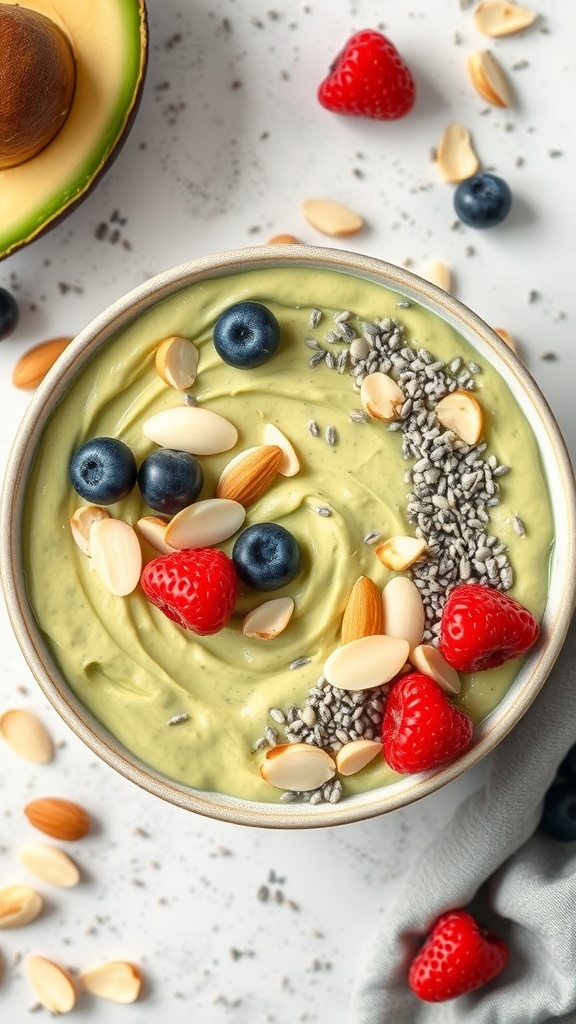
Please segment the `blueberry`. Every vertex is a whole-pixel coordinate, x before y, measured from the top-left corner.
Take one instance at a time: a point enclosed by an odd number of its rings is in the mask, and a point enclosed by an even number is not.
[[[252,301],[242,301],[231,306],[222,313],[215,323],[213,334],[214,345],[221,358],[228,364],[238,368],[249,369],[262,365],[274,355],[278,347],[280,339],[280,327],[274,315],[265,305]]]
[[[86,442],[77,449],[70,462],[70,477],[73,487],[81,497],[88,501],[104,505],[112,504],[127,496],[136,483],[137,471],[135,459],[130,448],[120,440],[109,437],[97,437]]]
[[[17,303],[12,294],[4,288],[0,286],[0,340],[9,336],[14,330],[17,325],[19,317],[19,312]]]
[[[298,543],[292,534],[278,523],[263,523],[250,526],[240,534],[233,546],[232,557],[239,579],[255,588],[268,591],[283,587],[292,580],[298,571],[300,563],[300,551]]]
[[[540,824],[540,828],[550,837],[563,841],[576,841],[576,788],[566,783],[556,782],[550,786],[545,796],[543,812]]]
[[[463,181],[458,186],[454,195],[454,207],[459,218],[467,225],[477,228],[487,228],[497,225],[505,219],[511,209],[512,197],[508,184],[501,178],[491,173],[478,174]]]
[[[173,515],[194,502],[200,493],[203,485],[203,473],[201,465],[194,456],[186,452],[163,448],[153,452],[143,461],[138,472],[138,482],[140,490],[147,504],[156,511],[168,515]]]

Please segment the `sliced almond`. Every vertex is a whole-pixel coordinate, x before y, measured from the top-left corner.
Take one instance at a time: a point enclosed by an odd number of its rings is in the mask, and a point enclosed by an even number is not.
[[[300,463],[293,445],[278,427],[271,423],[267,423],[264,428],[264,443],[267,445],[274,445],[280,448],[283,452],[283,456],[278,468],[278,473],[283,476],[287,477],[291,477],[297,474],[300,468]]]
[[[199,352],[193,342],[186,338],[177,336],[170,336],[161,343],[156,351],[155,360],[156,369],[159,375],[168,385],[177,390],[184,391],[192,387],[196,379],[199,357]]]
[[[532,25],[537,17],[536,13],[519,5],[503,0],[487,0],[478,4],[473,13],[473,17],[476,28],[485,35],[498,38],[518,32]]]
[[[172,552],[176,549],[166,542],[165,535],[167,521],[158,516],[146,516],[138,520],[136,524],[136,533],[160,554],[167,554]]]
[[[242,632],[245,637],[266,640],[272,639],[284,631],[292,617],[295,605],[293,599],[289,597],[283,597],[266,601],[252,610],[245,616],[242,626]]]
[[[27,886],[21,885],[12,885],[0,890],[0,929],[5,929],[23,926],[29,923],[37,917],[42,908],[42,899],[34,890]]]
[[[405,571],[416,562],[424,558],[427,552],[427,544],[423,539],[405,535],[398,535],[389,538],[374,548],[375,553],[379,560],[390,570],[401,573]]]
[[[238,433],[236,427],[229,421],[211,410],[198,406],[183,406],[167,409],[155,414],[144,421],[142,430],[145,436],[150,440],[161,446],[187,452],[196,455],[210,455],[230,450],[237,443]]]
[[[449,664],[438,649],[432,645],[422,644],[413,648],[410,653],[409,659],[414,668],[433,679],[447,692],[454,694],[460,693],[461,681],[457,671]]]
[[[74,985],[68,973],[61,967],[52,961],[40,956],[35,955],[27,957],[26,964],[28,978],[38,1000],[45,1008],[55,1014],[63,1014],[69,1012],[74,1008],[76,1000],[76,993]]]
[[[518,351],[516,342],[514,338],[507,329],[499,327],[495,327],[494,330],[497,335],[504,341],[513,352],[517,354],[517,350]]]
[[[72,341],[72,337],[58,337],[44,342],[30,349],[22,355],[15,365],[12,372],[12,382],[18,388],[26,390],[36,388],[41,382],[64,350]]]
[[[259,445],[239,453],[224,467],[216,487],[216,497],[224,499],[233,500],[246,507],[254,503],[268,490],[278,473],[279,466],[283,459],[283,450],[275,445]]]
[[[408,657],[409,645],[406,640],[384,635],[374,635],[361,638],[336,648],[325,661],[323,671],[327,681],[333,686],[350,691],[373,688],[389,681],[397,674],[404,665]]]
[[[105,587],[116,596],[126,596],[134,591],[139,582],[142,568],[142,551],[135,531],[129,524],[121,520],[110,517],[93,524],[90,535],[90,553],[93,566]]]
[[[388,422],[402,418],[402,407],[407,397],[394,380],[387,374],[377,371],[366,376],[361,384],[360,393],[361,404],[366,412],[373,418],[381,421]]]
[[[328,753],[319,747],[304,743],[288,743],[271,748],[266,753],[265,759],[260,768],[260,772],[265,781],[276,788],[298,792],[305,792],[319,788],[335,776],[336,768],[335,763]]]
[[[384,633],[384,617],[380,590],[373,580],[365,576],[361,576],[354,585],[350,594],[343,616],[341,630],[341,643],[345,644],[362,637],[380,634]]]
[[[0,717],[0,734],[12,750],[28,761],[39,764],[48,763],[53,757],[53,746],[51,738],[45,727],[35,714],[25,709],[14,708],[3,713]]]
[[[443,180],[450,182],[460,182],[474,175],[479,169],[479,160],[473,148],[470,134],[464,126],[456,122],[449,123],[443,133],[437,151],[437,164],[439,172]]]
[[[56,839],[67,841],[76,841],[86,836],[90,829],[90,819],[86,811],[78,804],[65,799],[53,797],[35,799],[24,807],[24,813],[32,825],[40,831]]]
[[[445,429],[453,431],[459,438],[469,445],[476,445],[482,439],[484,428],[484,414],[480,402],[469,391],[457,390],[448,394],[436,404],[435,410],[438,420]]]
[[[138,999],[142,989],[142,975],[140,970],[135,964],[125,961],[111,961],[84,971],[80,976],[80,980],[84,988],[92,994],[116,1003],[125,1004],[133,1003]]]
[[[165,527],[164,540],[174,549],[210,547],[220,543],[233,535],[243,524],[246,514],[244,506],[238,501],[226,498],[211,498],[196,502],[177,513]]]
[[[52,845],[41,843],[30,843],[21,848],[18,854],[21,863],[36,877],[49,884],[64,888],[74,887],[80,880],[80,872],[78,867],[72,859],[61,849]]]
[[[384,630],[387,635],[402,638],[408,642],[410,650],[421,643],[425,620],[425,611],[420,592],[412,580],[405,576],[398,576],[392,578],[383,589],[381,603],[383,608]]]
[[[345,776],[349,776],[355,774],[360,771],[376,757],[381,751],[383,747],[382,743],[375,741],[363,739],[358,739],[344,744],[336,754],[335,759],[338,773]]]
[[[452,282],[452,274],[448,267],[442,261],[436,261],[428,266],[424,274],[425,279],[447,292],[451,292]]]
[[[502,67],[490,51],[475,51],[469,55],[467,63],[470,79],[477,93],[490,104],[504,108],[511,106],[512,102],[512,96],[509,84]]]
[[[86,505],[79,508],[75,511],[70,519],[70,526],[73,538],[78,547],[84,555],[89,555],[90,551],[90,535],[91,529],[94,523],[110,517],[110,512],[106,509],[100,506],[92,505]]]
[[[364,226],[364,219],[353,210],[342,204],[333,200],[325,199],[310,199],[302,202],[302,211],[309,224],[322,234],[334,237],[347,237],[358,233]]]
[[[300,240],[293,235],[288,233],[283,233],[272,236],[272,237],[268,239],[268,244],[277,244],[281,245],[286,244],[300,244]]]

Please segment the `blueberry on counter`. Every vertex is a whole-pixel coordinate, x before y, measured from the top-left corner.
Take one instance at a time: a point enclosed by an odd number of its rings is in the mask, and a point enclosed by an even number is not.
[[[298,543],[293,535],[281,525],[273,523],[258,523],[249,527],[240,534],[233,546],[232,557],[238,576],[241,580],[254,588],[267,591],[281,588],[292,580],[298,571],[300,563],[300,551]]]
[[[127,496],[134,487],[137,477],[137,468],[134,456],[130,448],[120,440],[109,437],[97,437],[86,442],[77,449],[70,462],[70,477],[72,485],[78,494],[87,501],[103,505],[112,504]]]
[[[489,228],[502,222],[509,213],[512,203],[512,196],[509,186],[502,178],[490,173],[481,173],[466,179],[459,184],[454,194],[454,204],[455,210],[460,220],[469,226],[477,228]]]
[[[270,359],[278,349],[280,338],[280,328],[275,316],[265,305],[254,301],[242,301],[231,306],[220,315],[214,326],[213,339],[216,350],[224,362],[237,368],[248,369],[258,367]]]
[[[543,814],[540,823],[540,828],[549,836],[561,841],[576,841],[576,787],[563,782],[554,782],[547,791],[544,800]]]
[[[138,484],[145,501],[152,509],[166,515],[173,515],[193,503],[200,493],[203,485],[203,470],[198,460],[192,455],[186,452],[173,449],[161,448],[148,456],[142,463],[138,472]]]
[[[7,289],[0,287],[0,341],[7,337],[13,332],[17,325],[19,317],[19,311],[17,303],[13,296]]]

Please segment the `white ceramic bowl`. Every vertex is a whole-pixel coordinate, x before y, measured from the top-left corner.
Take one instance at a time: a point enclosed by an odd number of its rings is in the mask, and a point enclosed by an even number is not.
[[[573,471],[553,415],[530,375],[515,355],[487,325],[452,296],[408,272],[378,260],[338,250],[291,245],[258,247],[209,256],[162,273],[115,303],[78,335],[40,386],[23,421],[9,461],[3,494],[1,574],[12,625],[30,668],[48,699],[71,729],[104,761],[141,787],[181,807],[221,820],[264,827],[301,828],[346,823],[383,813],[415,801],[451,781],[490,752],[516,724],[544,684],[564,640],[575,602],[575,499]],[[50,416],[88,360],[115,335],[162,302],[192,285],[246,271],[288,266],[303,268],[312,276],[317,268],[336,271],[390,288],[403,299],[433,312],[471,345],[480,359],[494,366],[528,419],[535,438],[551,503],[554,541],[551,557],[547,598],[541,621],[540,637],[500,702],[476,727],[473,743],[463,755],[437,771],[411,776],[350,795],[338,803],[280,803],[238,798],[181,784],[146,765],[102,726],[73,693],[39,629],[29,602],[24,565],[23,532],[27,494],[37,449]]]

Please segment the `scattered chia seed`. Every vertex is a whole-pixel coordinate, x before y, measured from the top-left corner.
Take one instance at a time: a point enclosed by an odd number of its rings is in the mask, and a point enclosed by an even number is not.
[[[326,506],[318,506],[314,508],[315,512],[321,517],[327,518],[332,516],[333,514],[332,510]]]
[[[308,425],[308,430],[312,437],[318,438],[320,434],[320,430],[318,425],[315,420],[311,420]]]
[[[189,720],[189,714],[184,712],[176,715],[167,720],[166,724],[169,726],[174,726],[182,723]]]
[[[322,349],[318,350],[320,351],[315,352],[313,356],[309,360],[309,364],[311,368],[317,367],[320,363],[324,362],[326,352]]]
[[[335,446],[337,442],[338,438],[336,428],[331,425],[326,428],[325,435],[325,440],[329,446]]]
[[[309,664],[312,658],[306,657],[301,657],[296,659],[290,663],[289,668],[293,670],[298,669],[305,666]]]
[[[363,539],[364,544],[370,545],[374,545],[380,538],[382,534],[378,531],[374,530],[365,535]]]
[[[322,317],[322,313],[320,309],[315,308],[311,310],[309,320],[309,326],[313,329],[317,327],[320,322]]]
[[[524,525],[521,519],[518,514],[514,514],[512,519],[513,527],[517,535],[521,537],[525,537],[525,530]]]

